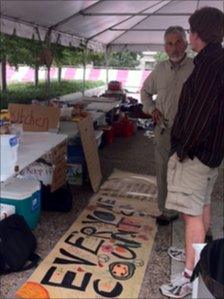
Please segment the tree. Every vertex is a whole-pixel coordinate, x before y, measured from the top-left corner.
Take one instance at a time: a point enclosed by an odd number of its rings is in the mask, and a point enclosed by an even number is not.
[[[124,51],[122,52],[112,52],[109,57],[109,66],[113,67],[117,67],[134,68],[139,65],[139,59],[141,55],[140,53],[132,52],[128,51]]]
[[[79,48],[70,47],[66,47],[59,45],[54,45],[52,48],[53,54],[54,52],[54,57],[53,64],[58,67],[58,81],[61,82],[61,76],[62,66],[73,66],[83,64],[83,59],[82,50]]]
[[[1,71],[1,79],[2,77],[1,88],[4,93],[5,92],[7,91],[6,72],[6,55],[7,51],[5,43],[5,38],[1,33],[0,38],[0,55]]]
[[[12,66],[16,67],[17,68],[19,63],[24,63],[29,52],[25,47],[23,47],[21,39],[18,38],[14,36],[8,36],[4,34],[0,34],[0,61],[2,65],[2,91],[5,92],[7,91],[6,70],[6,66],[7,62]]]
[[[160,62],[168,59],[168,57],[166,53],[164,52],[158,52],[154,55],[154,59],[158,62]]]
[[[105,59],[105,54],[102,52],[93,52],[91,56],[94,67],[95,66],[101,67],[99,66],[105,67],[106,62]]]
[[[42,47],[41,42],[34,40],[34,38],[31,40],[24,40],[24,44],[29,50],[29,55],[28,55],[26,60],[26,64],[35,70],[35,86],[37,89],[39,82],[39,69],[41,65],[43,65],[40,60],[40,56],[42,51]]]
[[[3,68],[2,69],[2,90],[7,92],[6,71],[6,63],[10,63],[9,64],[17,69],[19,64],[24,64],[29,66],[35,69],[35,86],[39,85],[38,84],[38,71],[41,64],[40,59],[40,54],[42,50],[42,46],[41,43],[33,39],[32,40],[24,39],[19,37],[13,36],[15,35],[10,36],[3,34],[0,35],[1,40],[0,47],[0,60],[2,63]]]
[[[37,41],[33,38],[34,39],[27,39],[15,37],[15,40],[16,38],[18,43],[17,45],[17,49],[19,53],[18,57],[16,57],[17,60],[13,62],[11,58],[9,58],[9,63],[15,65],[16,62],[22,64],[28,65],[29,66],[35,70],[35,87],[37,87],[39,82],[39,68],[44,65],[41,61],[40,57],[42,52],[42,46],[41,42]]]
[[[29,50],[25,47],[24,47],[22,39],[19,38],[15,36],[9,36],[4,34],[0,34],[0,61],[2,64],[2,91],[5,92],[7,91],[6,71],[6,67],[7,63],[8,63],[16,68],[18,68],[18,64],[21,63],[26,63],[26,60],[29,55]]]
[[[130,68],[134,68],[139,65],[140,59],[142,55],[142,54],[134,52],[126,51],[122,52],[110,52],[108,59],[108,66],[111,67],[115,67],[122,68],[120,67]],[[90,52],[89,56],[89,60],[92,61],[94,66],[101,66],[105,67],[106,63],[105,59],[105,55],[103,52],[99,52],[95,53],[96,52]]]

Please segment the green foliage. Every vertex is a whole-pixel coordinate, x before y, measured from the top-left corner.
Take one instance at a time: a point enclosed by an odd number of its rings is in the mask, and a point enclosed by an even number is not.
[[[83,62],[83,53],[81,49],[77,48],[70,48],[59,45],[52,45],[52,50],[54,55],[54,59],[53,64],[58,67],[67,66],[74,66],[81,65]]]
[[[133,68],[139,65],[139,58],[140,54],[138,53],[128,51],[124,51],[122,52],[112,52],[109,57],[109,66],[113,67],[117,67],[121,68],[122,67],[129,68]]]
[[[101,67],[99,66],[105,67],[106,62],[105,59],[105,54],[101,52],[96,52],[98,53],[93,52],[90,56],[94,66],[97,67]]]
[[[168,55],[164,52],[158,52],[154,55],[154,59],[158,62],[160,62],[168,59]]]
[[[104,65],[105,65],[104,53],[96,53],[88,49],[83,52],[84,50],[79,48],[70,48],[59,45],[54,45],[52,48],[54,55],[54,60],[53,64],[57,66],[57,67],[68,66],[82,66],[84,63],[84,55],[85,55],[85,63],[89,63],[93,62],[93,64],[97,66]]]
[[[37,99],[41,101],[53,98],[67,94],[81,91],[83,87],[83,83],[82,80],[77,80],[73,81],[62,81],[61,83],[54,81],[51,82],[49,93],[47,98],[45,92],[45,83],[41,82],[37,89],[33,84],[29,83],[21,84],[21,83],[9,85],[8,92],[6,93],[0,93],[0,109],[4,109],[8,107],[8,103],[30,103],[33,99]],[[105,85],[103,81],[85,81],[85,89],[89,89]]]
[[[24,64],[28,65],[29,66],[34,68],[37,67],[43,66],[44,65],[40,63],[40,56],[42,52],[43,48],[42,43],[33,39],[31,40],[23,39],[23,46],[27,48],[29,52],[25,61],[24,60]]]
[[[43,43],[39,41],[26,39],[14,36],[9,36],[4,34],[0,34],[0,59],[1,61],[5,56],[7,61],[10,65],[17,67],[19,63],[20,64],[24,64],[34,68],[42,66],[40,58],[43,48],[46,47],[46,43]],[[65,66],[74,66],[83,65],[84,61],[83,49],[79,48],[70,47],[66,47],[59,45],[55,44],[51,44],[50,47],[53,53],[54,59],[52,64],[58,67]],[[133,68],[139,65],[139,59],[141,54],[133,52],[127,51],[121,52],[110,52],[108,60],[108,65],[111,67],[118,67]],[[85,63],[93,63],[94,66],[105,66],[105,58],[104,53],[97,53],[87,49],[85,52]]]
[[[0,60],[1,60],[5,57],[7,61],[11,66],[18,67],[18,64],[25,64],[29,66],[34,67],[39,64],[38,59],[42,49],[41,43],[34,40],[30,40],[21,38],[14,36],[9,36],[2,34],[0,36]]]

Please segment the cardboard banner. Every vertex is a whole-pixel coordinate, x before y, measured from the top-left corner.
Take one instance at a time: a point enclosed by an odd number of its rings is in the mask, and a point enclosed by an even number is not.
[[[161,213],[158,207],[157,195],[156,178],[152,176],[143,175],[117,170],[115,170],[105,183],[101,186],[99,191],[102,196],[109,196],[115,198],[124,199],[124,201],[129,200],[132,204],[138,202],[136,207],[141,213],[145,213],[144,208],[147,202],[148,210],[148,216],[152,216],[155,217],[160,215]]]
[[[88,116],[84,118],[78,122],[78,127],[84,152],[85,158],[87,165],[89,175],[92,187],[94,192],[98,191],[102,178],[99,156],[97,143],[95,137],[92,118],[88,115]]]
[[[156,231],[155,219],[148,216],[150,209],[145,201],[143,208],[146,213],[140,213],[138,205],[138,200],[133,201],[129,199],[119,199],[107,196],[103,196],[99,193],[92,198],[89,204],[80,216],[56,245],[56,246],[38,267],[25,284],[16,292],[16,296],[20,298],[77,298],[138,298],[145,271],[153,244]]]
[[[58,128],[60,115],[60,111],[59,108],[37,105],[13,104],[9,104],[8,109],[9,107],[10,117],[10,121],[14,123],[22,123],[23,125],[23,130],[26,131],[31,131],[38,132],[49,131],[49,129],[53,129]]]

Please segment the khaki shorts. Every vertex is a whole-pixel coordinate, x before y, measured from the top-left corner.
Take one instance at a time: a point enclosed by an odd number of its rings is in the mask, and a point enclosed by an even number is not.
[[[192,160],[188,158],[183,161],[184,162],[179,162],[175,153],[169,160],[168,165],[167,181],[168,187],[168,192],[166,200],[166,208],[178,211],[193,216],[202,215],[204,205],[210,204],[211,200],[211,195],[215,181],[218,175],[218,168],[210,168],[202,163],[196,157]]]

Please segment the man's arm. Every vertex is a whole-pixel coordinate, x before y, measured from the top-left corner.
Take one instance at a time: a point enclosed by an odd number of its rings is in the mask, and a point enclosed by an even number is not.
[[[156,94],[156,87],[155,76],[154,72],[151,72],[144,82],[140,92],[141,97],[141,101],[143,105],[143,112],[148,115],[151,115],[152,113],[155,109],[155,104],[153,101],[152,95],[155,94]]]
[[[156,110],[155,101],[153,101],[153,94],[157,94],[156,69],[152,72],[151,72],[144,82],[143,85],[141,89],[141,101],[143,105],[143,112],[147,115],[153,116],[152,117],[154,123],[158,123],[161,117],[162,117],[162,113],[157,109]]]

